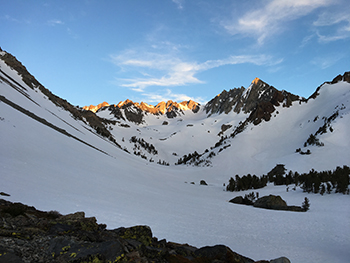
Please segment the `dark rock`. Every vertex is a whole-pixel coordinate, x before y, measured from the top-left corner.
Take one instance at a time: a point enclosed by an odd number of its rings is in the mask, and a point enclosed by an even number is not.
[[[140,242],[146,246],[148,246],[151,244],[153,235],[151,230],[150,227],[146,226],[133,226],[135,227],[125,228],[120,228],[115,230],[115,234],[116,232],[121,238],[126,239],[131,239],[136,240]]]
[[[256,201],[255,202],[253,206],[255,207],[268,209],[279,210],[291,211],[298,212],[305,212],[305,211],[302,207],[298,206],[288,206],[286,202],[279,196],[271,195],[267,196],[265,196],[260,198]]]
[[[218,262],[227,262],[248,263],[253,263],[254,261],[250,259],[240,255],[234,252],[227,247],[223,245],[217,245],[215,246],[207,246],[199,249],[194,252],[194,255],[200,259],[204,261],[213,262],[213,261]]]
[[[143,112],[140,108],[136,107],[132,101],[131,101],[127,103],[126,103],[120,108],[124,110],[124,112],[125,116],[128,121],[133,122],[137,124],[141,124],[143,122],[143,118],[144,116]]]
[[[24,262],[20,257],[16,255],[12,252],[7,250],[7,249],[0,246],[0,263],[24,263]]]
[[[243,103],[241,99],[243,93],[245,89],[246,88],[242,87],[240,88],[232,89],[229,91],[224,90],[223,92],[214,98],[205,105],[205,109],[207,114],[213,114],[218,113],[220,114],[224,112],[227,114],[228,113],[234,109],[235,112],[239,113],[240,110]]]
[[[158,239],[153,237],[151,229],[147,226],[136,226],[128,228],[120,228],[112,230],[107,230],[105,225],[98,225],[94,217],[86,218],[83,212],[61,216],[58,212],[53,213],[40,211],[32,207],[17,203],[13,203],[0,199],[0,245],[0,263],[47,262],[118,262],[122,261],[127,262],[221,262],[250,263],[254,261],[236,253],[224,245],[210,247],[196,248],[187,244],[179,244]]]
[[[346,72],[342,75],[340,75],[340,74],[333,79],[333,80],[329,83],[334,84],[340,81],[345,81],[349,83],[350,83],[350,71],[348,72]]]
[[[234,198],[229,201],[229,202],[237,204],[243,204],[244,202],[244,200],[242,196],[238,196]]]
[[[229,124],[225,125],[227,124],[223,124],[222,123],[221,130],[218,134],[218,136],[220,136],[224,134],[224,132],[232,127],[233,126]]]
[[[270,260],[270,263],[291,263],[289,259],[285,257],[281,257],[273,260]]]
[[[265,196],[258,199],[257,200],[254,204],[254,207],[264,208],[269,209],[284,210],[287,208],[287,204],[280,196],[270,195],[269,196]]]
[[[200,185],[208,185],[205,180],[201,180],[200,183]]]

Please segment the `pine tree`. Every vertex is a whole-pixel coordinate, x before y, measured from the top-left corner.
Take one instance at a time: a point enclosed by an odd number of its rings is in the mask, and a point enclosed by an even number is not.
[[[310,205],[309,200],[306,196],[303,203],[302,202],[302,207],[305,212],[309,210]]]

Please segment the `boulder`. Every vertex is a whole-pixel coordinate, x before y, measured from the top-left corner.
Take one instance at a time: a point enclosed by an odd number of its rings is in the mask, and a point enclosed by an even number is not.
[[[281,257],[273,260],[270,260],[270,263],[291,263],[289,259],[285,257]]]
[[[197,249],[194,253],[196,257],[202,260],[202,262],[228,262],[247,263],[254,263],[254,260],[251,259],[240,255],[234,252],[230,249],[227,247],[223,245],[217,245],[215,246],[208,246]]]
[[[209,185],[203,180],[201,180],[200,183],[200,185]]]
[[[244,200],[242,196],[236,196],[236,197],[230,200],[229,202],[237,204],[243,204],[244,202]]]
[[[288,207],[286,202],[279,196],[271,195],[267,196],[265,196],[260,198],[254,203],[254,207],[264,208],[268,209],[283,210],[287,210]]]

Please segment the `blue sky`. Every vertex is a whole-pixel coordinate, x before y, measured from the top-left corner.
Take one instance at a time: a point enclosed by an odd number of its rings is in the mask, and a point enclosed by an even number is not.
[[[57,95],[76,105],[81,106],[100,103],[106,101],[111,104],[127,99],[152,104],[168,100],[181,101],[191,99],[204,103],[224,90],[249,85],[254,78],[258,77],[274,87],[307,97],[321,84],[350,69],[350,4],[348,0],[257,0],[244,1],[222,0],[130,0],[40,1],[12,0],[1,3],[0,18],[0,47],[16,56],[43,85]]]

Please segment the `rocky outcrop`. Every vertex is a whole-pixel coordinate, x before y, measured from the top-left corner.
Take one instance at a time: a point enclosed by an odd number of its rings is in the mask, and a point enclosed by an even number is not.
[[[242,196],[238,196],[230,200],[229,202],[236,204],[249,205],[253,205],[254,207],[267,209],[278,210],[292,211],[299,212],[306,212],[304,211],[306,210],[299,206],[288,206],[286,202],[279,196],[271,195],[267,196],[264,196],[260,198],[259,197],[256,201],[252,200],[248,200],[247,198],[243,198]]]
[[[88,106],[84,106],[83,109],[92,111],[97,112],[101,109],[108,107],[108,109],[116,118],[120,119],[124,119],[122,112],[122,110],[125,114],[126,119],[137,124],[142,123],[144,114],[165,115],[169,118],[173,118],[185,113],[183,112],[189,110],[197,114],[200,108],[200,104],[191,100],[187,101],[184,101],[180,103],[174,102],[170,100],[166,102],[161,102],[154,106],[143,102],[139,103],[127,99],[127,100],[119,102],[117,105],[110,105],[105,102],[100,104],[96,106],[92,105]]]
[[[156,239],[153,235],[151,229],[147,226],[136,226],[127,228],[123,227],[108,231],[105,224],[97,224],[95,217],[85,217],[84,212],[77,212],[73,214],[61,215],[56,211],[44,212],[20,203],[13,203],[0,199],[0,262],[12,263],[35,262],[102,262],[210,262],[219,262],[251,263],[255,261],[234,252],[229,248],[223,245],[210,246],[198,248],[185,244],[179,244]]]
[[[293,101],[300,100],[300,97],[292,94],[286,91],[280,91],[264,82],[258,78],[255,78],[247,89],[243,87],[230,90],[231,91],[224,91],[206,104],[205,109],[207,114],[211,115],[216,113],[220,114],[224,112],[226,114],[232,111],[238,113],[242,112],[246,113],[250,113],[249,118],[250,122],[257,124],[263,120],[268,121],[275,110],[275,106],[280,106],[281,104],[285,107],[291,106]]]
[[[340,81],[345,81],[349,83],[350,83],[350,71],[347,71],[349,72],[345,72],[343,75],[339,75],[334,78],[334,79],[329,83],[334,84]]]
[[[341,81],[344,81],[350,83],[350,71],[349,71],[347,72],[346,72],[342,75],[340,74],[337,76],[331,81],[324,82],[323,84],[319,86],[316,90],[306,101],[306,102],[310,99],[315,99],[319,94],[320,89],[321,89],[324,84],[335,84]]]
[[[110,105],[106,102],[102,102],[104,103],[101,103],[96,106],[92,105],[88,106],[84,106],[83,108],[84,110],[88,110],[94,112],[96,112],[100,109],[104,107],[108,107]]]

